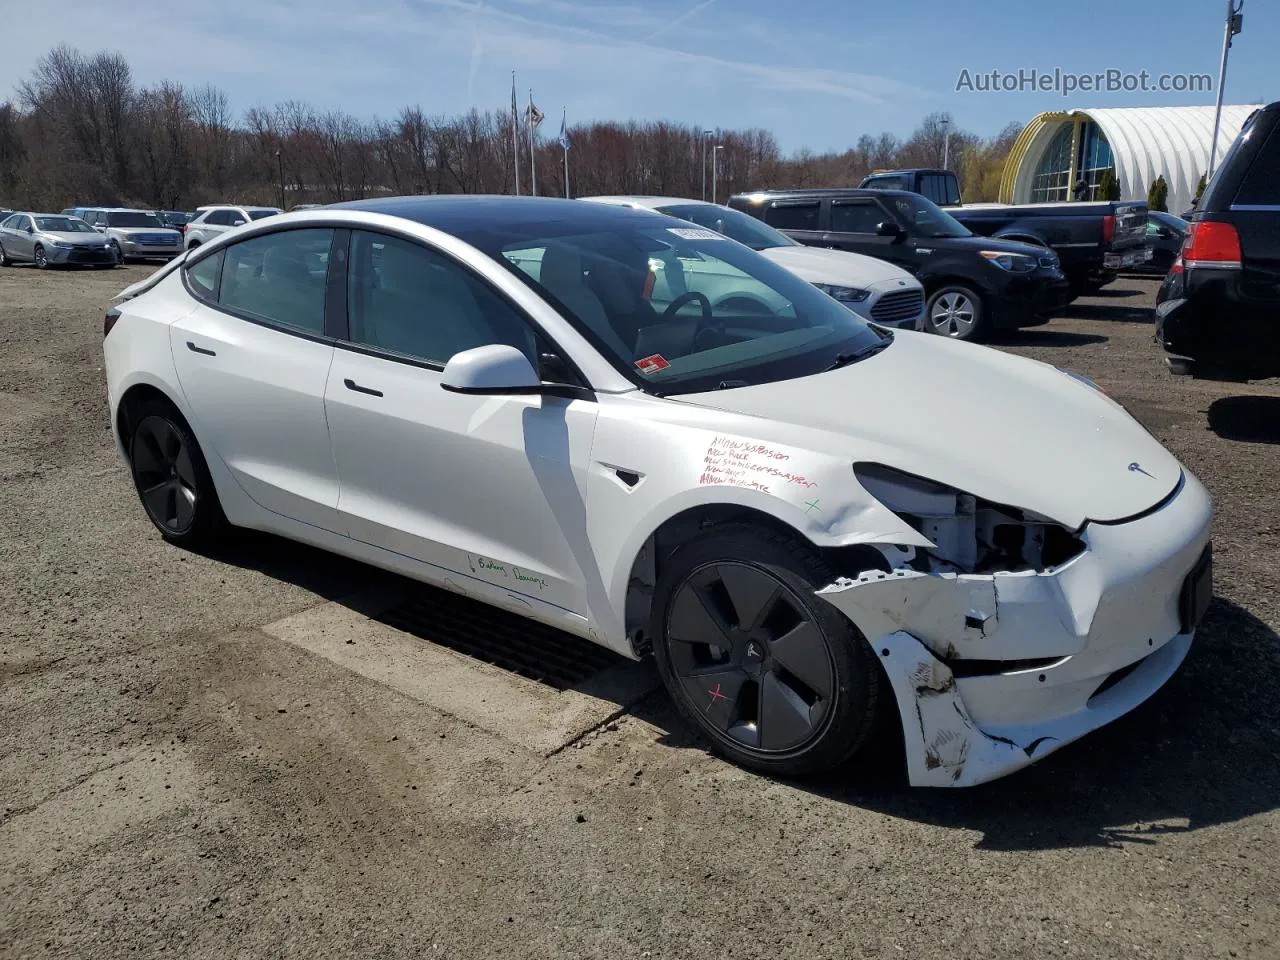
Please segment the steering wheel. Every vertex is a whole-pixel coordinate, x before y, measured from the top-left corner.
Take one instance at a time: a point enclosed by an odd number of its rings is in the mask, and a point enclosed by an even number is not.
[[[698,302],[701,312],[701,316],[694,330],[691,345],[693,352],[700,352],[699,343],[706,335],[723,332],[716,329],[712,305],[708,297],[698,291],[687,291],[672,301],[663,313],[661,319],[665,321],[671,320],[682,307],[691,302]]]

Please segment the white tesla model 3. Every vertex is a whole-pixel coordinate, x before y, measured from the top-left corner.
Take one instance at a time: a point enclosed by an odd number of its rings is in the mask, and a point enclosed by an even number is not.
[[[1210,501],[1202,485],[1117,404],[1079,377],[987,348],[871,325],[780,266],[720,234],[652,213],[548,198],[433,197],[364,201],[274,217],[222,236],[124,292],[103,323],[112,428],[149,517],[170,542],[202,548],[230,526],[272,531],[478,598],[639,658],[652,652],[671,697],[719,753],[748,767],[781,775],[809,774],[846,761],[865,741],[880,710],[900,717],[910,780],[916,785],[972,785],[1022,767],[1128,711],[1156,691],[1182,663],[1210,596]]]

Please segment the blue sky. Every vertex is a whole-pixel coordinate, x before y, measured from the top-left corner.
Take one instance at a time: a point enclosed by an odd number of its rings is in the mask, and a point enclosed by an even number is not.
[[[418,102],[430,113],[457,113],[473,105],[492,109],[510,102],[510,70],[516,69],[522,102],[530,86],[553,134],[563,105],[571,122],[590,119],[665,118],[712,127],[764,126],[776,134],[784,151],[844,149],[863,133],[908,134],[927,112],[947,110],[960,127],[986,135],[1046,108],[1213,103],[1213,93],[989,93],[955,92],[960,70],[1017,72],[1019,68],[1087,73],[1106,70],[1217,74],[1224,6],[1219,0],[1004,4],[958,0],[788,0],[356,0],[222,0],[197,4],[0,0],[6,55],[0,59],[0,99],[28,74],[39,55],[61,40],[88,51],[107,48],[125,53],[143,85],[169,78],[191,86],[211,82],[227,90],[235,111],[292,98],[369,117],[392,117],[402,105]],[[1246,103],[1280,98],[1273,57],[1280,35],[1280,8],[1269,0],[1247,0],[1244,32],[1233,45],[1226,102]]]

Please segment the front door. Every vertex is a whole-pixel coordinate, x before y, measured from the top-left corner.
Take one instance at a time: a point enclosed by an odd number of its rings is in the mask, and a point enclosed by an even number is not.
[[[586,616],[584,573],[596,563],[587,548],[585,502],[586,474],[597,413],[595,401],[532,396],[472,396],[445,391],[441,386],[443,364],[459,351],[494,342],[515,346],[536,362],[540,343],[524,317],[486,283],[450,259],[413,241],[369,232],[351,232],[348,303],[349,345],[337,348],[324,399],[341,487],[339,506],[349,536],[438,567],[441,579],[476,580]]]
[[[894,264],[914,274],[918,270],[913,243],[902,236],[880,236],[877,231],[882,222],[895,222],[893,217],[872,198],[832,201],[830,215],[830,231],[824,238],[825,244],[834,248],[877,258]]]
[[[171,326],[171,348],[179,380],[195,422],[193,426],[202,445],[216,453],[251,499],[273,513],[337,532],[338,485],[324,409],[324,389],[335,350],[324,337],[326,268],[333,231],[327,228],[282,231],[245,240],[191,266],[186,278],[200,305]]]

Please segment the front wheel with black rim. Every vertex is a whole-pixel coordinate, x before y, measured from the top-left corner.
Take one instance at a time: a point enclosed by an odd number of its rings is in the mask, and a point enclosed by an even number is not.
[[[875,725],[879,699],[880,670],[866,642],[843,615],[814,592],[837,577],[814,550],[797,539],[750,525],[733,524],[708,530],[680,548],[667,563],[657,586],[652,624],[655,658],[663,681],[682,714],[695,725],[720,755],[742,766],[779,776],[812,775],[836,768],[857,751]]]
[[[978,341],[986,334],[986,316],[981,297],[971,288],[961,285],[947,285],[934,291],[928,299],[925,316],[927,330],[936,334],[960,340]]]
[[[202,549],[213,545],[223,533],[226,523],[207,465],[196,441],[181,415],[170,404],[154,401],[144,405],[134,416],[129,451],[132,474],[136,489],[147,515],[165,539],[176,545],[192,549]]]

